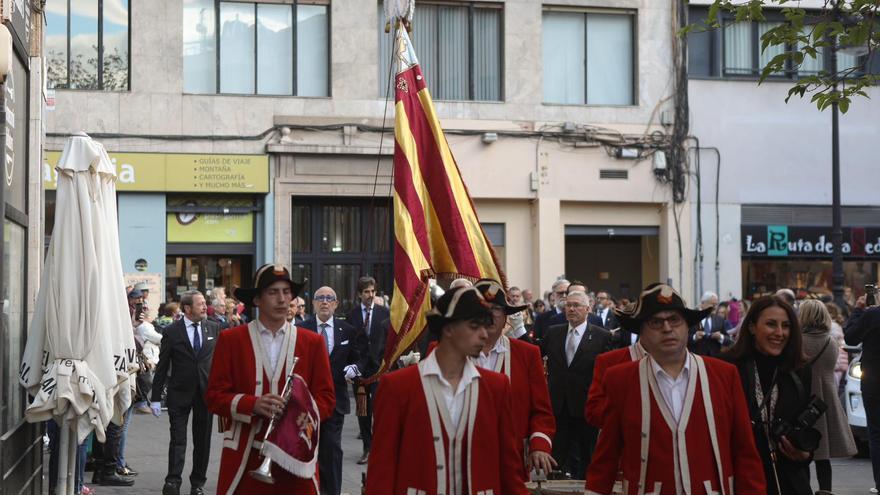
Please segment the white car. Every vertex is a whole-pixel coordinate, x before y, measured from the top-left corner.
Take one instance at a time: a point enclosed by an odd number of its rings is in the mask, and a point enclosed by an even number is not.
[[[867,429],[866,416],[860,388],[861,382],[861,372],[860,355],[855,355],[852,360],[849,367],[846,378],[844,401],[849,423],[854,437],[858,446],[860,454],[867,455],[868,449],[868,434]]]

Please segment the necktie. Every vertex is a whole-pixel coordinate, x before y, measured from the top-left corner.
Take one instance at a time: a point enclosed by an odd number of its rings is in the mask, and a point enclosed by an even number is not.
[[[326,323],[321,323],[320,325],[321,329],[321,333],[324,338],[325,342],[325,345],[329,355],[330,351],[330,338],[327,329],[330,326]]]
[[[193,322],[194,335],[193,338],[193,348],[196,354],[198,354],[201,348],[201,341],[199,329],[199,322]]]
[[[365,309],[364,322],[364,328],[363,328],[366,335],[369,336],[370,334],[370,323],[371,307],[366,307]]]
[[[569,334],[566,343],[566,352],[567,364],[570,365],[574,357],[577,350],[577,339],[576,341],[577,334],[574,328],[569,330]]]

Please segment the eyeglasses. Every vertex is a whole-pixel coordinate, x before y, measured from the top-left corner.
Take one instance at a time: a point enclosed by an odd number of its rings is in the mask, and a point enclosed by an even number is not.
[[[672,328],[677,327],[685,323],[684,319],[681,315],[676,313],[666,318],[662,318],[654,317],[646,321],[647,327],[653,330],[660,330],[664,328],[667,322]]]
[[[314,300],[320,302],[333,302],[337,300],[336,296],[330,295],[318,295],[314,297]]]

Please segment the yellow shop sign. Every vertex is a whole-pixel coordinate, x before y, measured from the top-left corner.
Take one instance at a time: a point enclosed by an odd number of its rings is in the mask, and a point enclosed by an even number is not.
[[[226,155],[204,154],[142,153],[108,153],[117,170],[117,190],[126,191],[261,193],[267,193],[269,189],[268,157],[264,155]],[[45,160],[43,166],[43,184],[46,189],[53,190],[57,187],[57,172],[55,168],[61,155],[58,151],[45,152]]]

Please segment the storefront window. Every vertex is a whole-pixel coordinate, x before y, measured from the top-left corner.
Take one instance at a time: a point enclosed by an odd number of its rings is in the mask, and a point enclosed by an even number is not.
[[[6,364],[4,371],[4,398],[2,406],[5,410],[2,416],[3,431],[9,431],[24,415],[24,389],[19,385],[15,371],[20,363],[25,339],[24,333],[26,248],[26,228],[5,219],[3,237],[2,292],[2,311],[0,317],[3,339],[4,354],[3,358]]]
[[[744,296],[749,298],[772,293],[781,288],[789,288],[798,292],[820,295],[831,295],[833,286],[831,261],[811,260],[745,260],[743,264]],[[845,296],[850,304],[863,294],[865,284],[876,284],[880,270],[880,263],[871,261],[844,261],[844,276]]]
[[[244,286],[244,277],[249,277],[252,270],[250,256],[167,256],[166,261],[166,292],[165,301],[179,300],[181,294],[189,290],[198,290],[207,296],[216,287],[225,287],[227,296],[233,295],[235,288]]]

